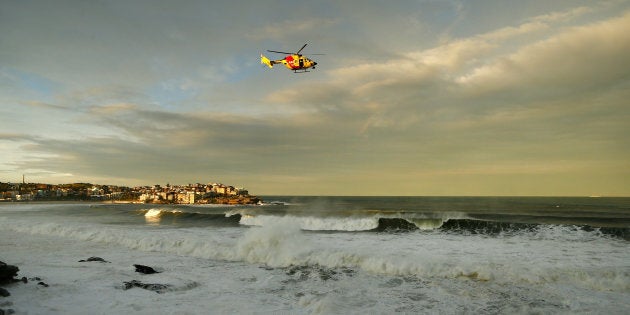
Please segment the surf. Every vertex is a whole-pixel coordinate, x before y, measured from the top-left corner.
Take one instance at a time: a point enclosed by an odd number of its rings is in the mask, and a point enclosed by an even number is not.
[[[551,226],[533,231],[522,230],[518,233],[491,237],[483,234],[454,234],[445,232],[393,234],[389,233],[353,233],[341,238],[345,242],[339,242],[339,234],[310,234],[305,231],[289,217],[278,218],[263,226],[255,226],[245,230],[241,229],[224,230],[222,235],[203,228],[177,229],[155,229],[150,226],[137,229],[129,229],[122,226],[109,226],[60,222],[37,223],[27,220],[10,220],[0,217],[0,229],[20,233],[62,238],[111,246],[122,246],[126,248],[148,252],[155,252],[215,260],[238,261],[268,266],[272,268],[287,268],[291,266],[322,266],[328,268],[349,268],[378,275],[397,276],[409,276],[432,279],[456,279],[505,283],[527,283],[534,284],[557,283],[572,283],[598,290],[611,290],[624,293],[630,290],[630,276],[624,267],[627,245],[623,240],[610,239],[597,232],[559,226]],[[565,257],[560,253],[556,253],[557,243],[563,243],[566,250],[572,251],[571,255],[578,255],[582,251],[599,252],[609,260],[606,265],[589,261],[557,267],[552,261]],[[527,260],[519,259],[526,256]]]

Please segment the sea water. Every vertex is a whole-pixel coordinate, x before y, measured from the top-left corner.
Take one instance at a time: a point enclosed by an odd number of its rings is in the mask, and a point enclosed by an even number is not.
[[[249,206],[68,203],[0,203],[0,261],[20,267],[19,276],[31,281],[4,286],[12,295],[0,299],[0,309],[12,309],[18,314],[215,314],[236,313],[259,314],[322,314],[461,313],[508,314],[555,313],[622,314],[630,312],[630,198],[350,197],[270,197],[264,205]],[[124,287],[131,280],[162,285],[163,290]],[[134,264],[149,265],[160,273],[147,275],[135,272]],[[104,258],[105,262],[78,262],[93,256]]]

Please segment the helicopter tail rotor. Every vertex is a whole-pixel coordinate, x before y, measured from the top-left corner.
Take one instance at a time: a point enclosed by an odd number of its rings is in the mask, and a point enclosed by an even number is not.
[[[273,62],[269,59],[263,55],[261,53],[261,64],[265,64],[266,65],[270,68],[273,68]]]

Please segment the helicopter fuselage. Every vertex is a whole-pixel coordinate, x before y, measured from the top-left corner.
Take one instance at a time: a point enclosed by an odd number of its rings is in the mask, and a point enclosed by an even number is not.
[[[283,59],[280,62],[285,65],[288,69],[293,70],[303,70],[314,67],[317,63],[301,55],[293,54],[295,55],[288,55]]]

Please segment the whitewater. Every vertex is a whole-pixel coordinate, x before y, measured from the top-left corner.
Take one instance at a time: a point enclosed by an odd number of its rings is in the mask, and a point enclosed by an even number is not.
[[[214,314],[234,313],[265,314],[275,313],[310,314],[472,313],[499,314],[563,313],[620,314],[630,312],[630,198],[565,198],[293,197],[268,197],[269,203],[255,206],[204,206],[71,203],[0,203],[0,261],[20,267],[19,277],[36,279],[4,286],[12,295],[0,298],[0,308],[20,314]],[[125,283],[135,281],[164,285],[160,291],[140,288],[126,288]],[[149,265],[160,273],[142,274],[135,271],[133,264]],[[107,262],[79,262],[90,257],[101,257]]]

